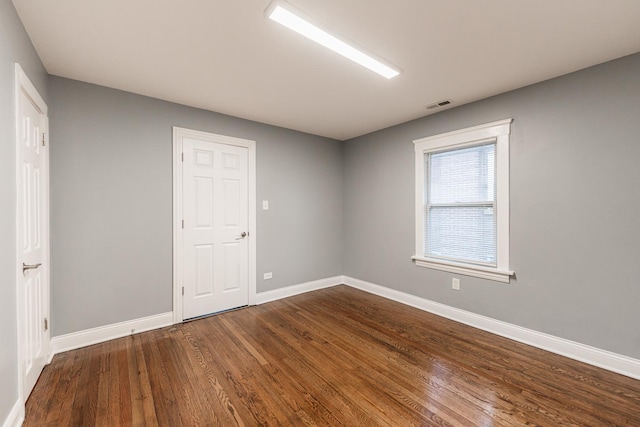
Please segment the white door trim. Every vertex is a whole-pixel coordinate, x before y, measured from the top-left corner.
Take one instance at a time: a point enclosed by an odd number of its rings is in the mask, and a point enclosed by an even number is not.
[[[179,127],[173,127],[173,320],[175,324],[183,321],[182,285],[183,267],[183,236],[182,221],[183,217],[182,204],[183,197],[182,182],[183,166],[182,157],[183,147],[182,141],[185,137],[248,148],[248,201],[249,239],[248,243],[249,253],[249,305],[255,305],[256,297],[256,243],[257,239],[256,224],[256,145],[255,141],[193,130]]]
[[[15,119],[16,177],[16,257],[15,261],[16,271],[16,296],[18,371],[18,399],[23,408],[27,397],[24,392],[25,375],[24,368],[25,363],[24,356],[23,335],[25,330],[24,319],[24,301],[25,297],[21,279],[22,275],[21,261],[22,246],[19,232],[23,227],[21,209],[18,197],[21,191],[22,178],[21,173],[20,137],[21,133],[20,112],[20,97],[22,92],[29,97],[41,114],[45,116],[45,127],[44,132],[48,137],[48,109],[46,104],[19,64],[15,62],[15,88],[14,97]],[[49,150],[43,150],[44,164],[43,170],[45,184],[42,188],[45,192],[43,208],[43,228],[42,232],[43,244],[43,276],[46,282],[45,292],[46,296],[45,306],[47,307],[46,313],[49,320],[50,288],[50,213],[49,186]],[[50,326],[45,333],[45,340],[43,352],[48,362],[51,349]],[[50,140],[47,136],[47,145]]]

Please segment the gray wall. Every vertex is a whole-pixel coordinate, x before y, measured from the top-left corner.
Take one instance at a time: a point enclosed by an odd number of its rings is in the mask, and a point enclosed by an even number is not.
[[[16,320],[16,226],[15,222],[16,210],[15,124],[14,63],[19,63],[46,102],[47,98],[47,75],[24,29],[10,0],[0,0],[0,7],[0,342],[2,346],[0,353],[0,423],[5,420],[18,397],[17,381],[18,377]]]
[[[345,208],[344,274],[483,315],[636,358],[640,358],[640,196],[640,54],[628,57],[351,140],[345,146]],[[513,116],[511,143],[511,266],[518,276],[510,285],[461,276],[461,292],[451,290],[451,274],[417,267],[409,260],[414,251],[414,152],[411,140]]]
[[[342,142],[270,126],[67,79],[50,76],[51,115],[52,253],[52,331],[54,336],[165,312],[172,311],[172,125],[257,141],[257,198],[270,201],[270,211],[257,211],[257,288],[259,292],[338,275],[342,273]],[[262,280],[263,272],[273,272],[274,279],[267,281]]]

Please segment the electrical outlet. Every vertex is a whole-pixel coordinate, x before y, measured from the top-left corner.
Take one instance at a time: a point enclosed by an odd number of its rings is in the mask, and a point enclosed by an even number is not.
[[[460,290],[460,279],[456,278],[452,278],[452,289],[455,290]]]
[[[273,273],[271,272],[267,272],[269,273],[264,273],[264,280],[268,280],[273,278]]]
[[[263,200],[262,203],[262,209],[265,210],[269,210],[269,201],[267,200]]]

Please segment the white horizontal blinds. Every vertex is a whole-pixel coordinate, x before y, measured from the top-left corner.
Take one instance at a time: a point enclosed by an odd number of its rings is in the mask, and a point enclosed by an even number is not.
[[[425,234],[424,238],[425,256],[435,258],[454,260],[492,266],[497,266],[496,177],[496,143],[494,141],[480,145],[440,152],[425,153]]]

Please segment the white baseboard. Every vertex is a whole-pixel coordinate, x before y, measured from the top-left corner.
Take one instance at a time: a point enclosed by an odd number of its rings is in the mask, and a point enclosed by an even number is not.
[[[23,402],[22,403],[19,398],[15,403],[2,425],[4,427],[17,427],[21,426],[24,421],[25,414],[25,410]]]
[[[640,380],[640,360],[593,347],[473,313],[382,286],[347,276],[336,276],[256,294],[256,304],[262,304],[308,292],[343,284],[441,316],[476,328],[598,367]],[[52,355],[90,345],[99,343],[129,335],[163,327],[173,324],[173,314],[170,312],[55,337],[52,340]],[[20,426],[24,417],[24,408],[17,403],[2,427]]]
[[[308,292],[338,285],[344,283],[344,276],[334,276],[336,277],[327,278],[290,286],[269,291],[257,293],[256,298],[256,304],[258,305],[277,300]]]
[[[54,337],[51,342],[52,350],[52,354],[56,354],[67,351],[103,342],[118,338],[168,326],[173,325],[173,313],[169,312],[160,314],[118,323],[94,328],[77,332]]]
[[[54,337],[51,343],[51,358],[56,354],[133,334],[160,328],[173,324],[173,312],[161,314],[105,326],[90,329]],[[261,304],[311,291],[338,285],[343,283],[343,276],[322,279],[256,294],[256,304]]]
[[[350,277],[344,276],[344,283],[352,287],[389,299],[477,328],[498,335],[573,359],[630,377],[636,379],[640,379],[640,360],[550,335],[459,309],[409,294]]]

